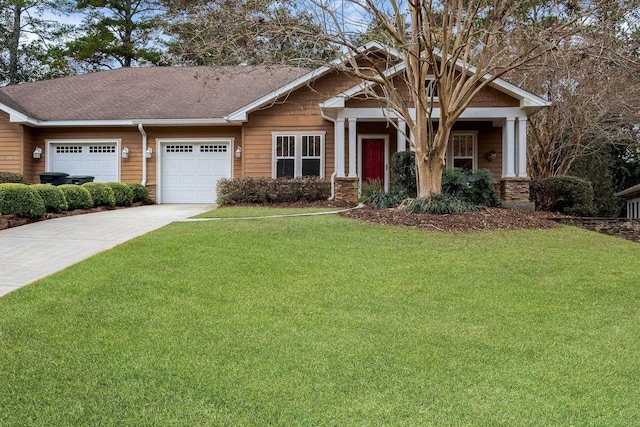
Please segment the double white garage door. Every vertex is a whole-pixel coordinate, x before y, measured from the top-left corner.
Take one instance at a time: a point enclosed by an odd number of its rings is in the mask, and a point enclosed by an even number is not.
[[[160,144],[159,188],[161,195],[160,202],[165,203],[216,203],[216,184],[219,179],[231,177],[231,142],[224,140],[219,141],[191,142],[187,140]],[[73,175],[85,175],[94,176],[94,180],[100,182],[119,182],[119,148],[117,142],[91,143],[81,143],[53,143],[50,147],[50,161],[47,169],[54,172],[63,172]]]

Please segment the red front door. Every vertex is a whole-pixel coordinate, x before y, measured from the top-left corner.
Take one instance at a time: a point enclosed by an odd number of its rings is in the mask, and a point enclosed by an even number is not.
[[[370,182],[377,179],[384,187],[385,182],[384,178],[385,160],[385,141],[382,139],[362,139],[362,182]]]

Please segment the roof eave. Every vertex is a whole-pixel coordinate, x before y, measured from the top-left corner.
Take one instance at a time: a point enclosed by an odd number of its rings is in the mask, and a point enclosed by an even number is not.
[[[11,115],[11,122],[36,127],[109,127],[136,126],[139,124],[150,126],[200,126],[204,125],[215,126],[222,126],[227,125],[229,126],[240,125],[241,123],[231,121],[221,118],[176,119],[125,119],[103,120],[39,120],[31,118],[25,116],[19,117]]]

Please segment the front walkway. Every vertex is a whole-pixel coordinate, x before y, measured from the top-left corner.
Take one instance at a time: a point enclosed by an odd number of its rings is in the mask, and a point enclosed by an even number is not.
[[[152,205],[58,218],[39,222],[0,231],[0,296],[61,270],[98,253],[175,221],[185,219],[211,209],[212,205],[199,204],[185,205],[163,204],[165,205]]]

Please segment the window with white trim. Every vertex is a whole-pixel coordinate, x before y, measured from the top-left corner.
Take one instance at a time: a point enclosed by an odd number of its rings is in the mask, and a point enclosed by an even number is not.
[[[315,176],[322,177],[324,174],[324,133],[273,133],[274,165],[273,176],[276,178],[290,178],[306,176]]]
[[[427,99],[428,100],[432,98],[437,101],[439,95],[438,94],[438,90],[437,83],[434,75],[428,75],[425,81],[425,84]]]
[[[465,170],[476,170],[476,132],[455,132],[457,133],[452,133],[449,147],[451,162],[448,167],[459,168]]]

